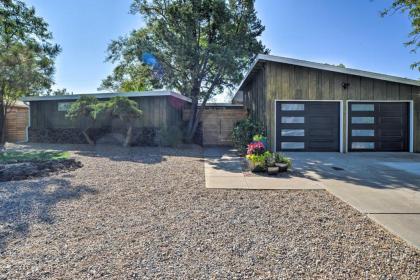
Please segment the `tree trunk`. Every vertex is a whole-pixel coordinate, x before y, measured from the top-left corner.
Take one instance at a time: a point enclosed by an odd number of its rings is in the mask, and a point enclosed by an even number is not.
[[[132,139],[132,127],[131,123],[128,127],[126,135],[126,138],[123,144],[124,147],[127,147],[131,145]]]
[[[4,146],[6,139],[6,118],[6,111],[4,99],[4,94],[1,88],[0,90],[0,147]]]
[[[189,121],[188,120],[188,125],[186,135],[186,140],[187,142],[191,142],[195,134],[198,123],[198,99],[194,98],[193,100],[192,98],[192,103]]]
[[[85,131],[82,131],[82,133],[85,138],[85,140],[89,143],[87,144],[94,145],[95,145],[95,143],[90,137],[87,133],[87,130],[83,130]]]

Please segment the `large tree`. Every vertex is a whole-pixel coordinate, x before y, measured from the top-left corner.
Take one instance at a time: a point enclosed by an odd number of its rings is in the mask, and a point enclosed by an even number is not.
[[[151,68],[145,64],[136,59],[129,58],[125,59],[124,58],[118,61],[118,65],[114,68],[113,72],[102,81],[101,85],[97,90],[107,90],[115,92],[122,92],[143,91],[161,87],[159,80],[153,77]]]
[[[51,86],[53,82],[52,78],[54,71],[54,59],[60,51],[59,46],[51,42],[52,38],[52,34],[48,31],[48,25],[42,18],[37,16],[33,7],[27,7],[23,1],[15,0],[1,0],[0,3],[0,146],[5,142],[5,123],[6,113],[9,107],[19,98],[25,95],[32,95],[40,93]]]
[[[411,22],[412,30],[409,34],[409,40],[405,44],[408,48],[409,46],[414,54],[420,47],[420,0],[394,0],[391,6],[382,12],[382,16],[388,15],[388,14],[400,11],[401,12],[407,12]],[[410,66],[414,69],[420,70],[420,61],[416,61]]]
[[[107,60],[112,62],[137,61],[146,54],[156,58],[156,65],[153,65],[154,77],[159,79],[163,85],[170,89],[174,89],[191,98],[192,102],[190,119],[186,131],[186,140],[191,140],[196,130],[202,110],[208,100],[212,97],[236,86],[242,78],[245,70],[257,53],[264,53],[269,52],[258,38],[265,29],[257,16],[254,6],[254,0],[135,0],[130,9],[133,14],[139,14],[144,18],[145,26],[134,31],[128,36],[120,38],[112,42],[108,49],[109,53]]]

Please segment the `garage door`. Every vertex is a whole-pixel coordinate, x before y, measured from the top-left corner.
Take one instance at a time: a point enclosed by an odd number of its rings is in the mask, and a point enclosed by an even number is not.
[[[340,147],[340,102],[323,102],[313,101],[307,102],[289,101],[285,102],[279,100],[276,104],[276,147],[277,151],[339,151]]]
[[[349,102],[348,114],[349,129],[348,133],[349,137],[349,151],[408,151],[409,144],[408,121],[409,104],[405,102],[377,102],[371,103]]]

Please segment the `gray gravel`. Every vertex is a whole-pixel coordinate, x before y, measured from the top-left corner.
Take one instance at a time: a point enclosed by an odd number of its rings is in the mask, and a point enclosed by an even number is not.
[[[116,279],[134,278],[143,279],[189,279],[193,278],[208,279],[332,278],[337,279],[420,279],[420,252],[407,245],[325,191],[292,191],[208,190],[204,188],[204,170],[200,148],[178,149],[101,147],[92,152],[85,146],[46,146],[67,149],[81,149],[75,155],[85,166],[78,170],[45,178],[15,182],[0,183],[0,279],[31,279],[56,278],[89,279],[93,278]]]

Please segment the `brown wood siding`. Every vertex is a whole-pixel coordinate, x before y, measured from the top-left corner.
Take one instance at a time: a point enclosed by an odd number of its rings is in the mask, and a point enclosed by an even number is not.
[[[28,123],[28,108],[22,107],[13,107],[9,108],[6,116],[6,141],[11,142],[21,142],[26,140],[26,130]]]
[[[208,146],[232,146],[232,135],[233,129],[235,125],[238,121],[243,119],[247,117],[247,111],[242,107],[231,108],[229,107],[208,107],[203,111],[201,116],[202,128],[202,133],[203,145]],[[186,122],[189,118],[191,113],[189,109],[185,109],[183,118]]]
[[[177,98],[165,96],[159,96],[157,97],[137,97],[129,98],[138,102],[139,108],[143,111],[143,115],[135,123],[135,127],[163,127],[171,125],[182,125],[182,109],[187,103],[184,101]],[[58,111],[58,103],[63,102],[69,102],[66,100],[61,101],[52,100],[48,101],[34,101],[30,103],[31,108],[30,112],[31,116],[31,128],[75,128],[79,125],[77,121],[68,120],[65,116],[66,112]],[[99,121],[97,126],[105,125],[107,124]]]
[[[420,151],[420,138],[418,135],[420,131],[420,87],[413,86],[380,80],[316,69],[273,62],[265,62],[263,68],[258,69],[244,87],[244,104],[250,111],[251,116],[266,125],[267,135],[270,141],[270,145],[275,141],[274,137],[275,125],[274,100],[341,100],[345,101],[350,100],[415,100],[414,109],[415,147],[415,151]],[[346,140],[346,119],[343,118],[344,123],[343,130],[343,136]],[[344,102],[343,111],[343,116],[345,116],[346,105]],[[342,83],[348,83],[349,85],[345,90]],[[260,113],[265,111],[265,115]],[[261,84],[264,80],[265,84]]]

